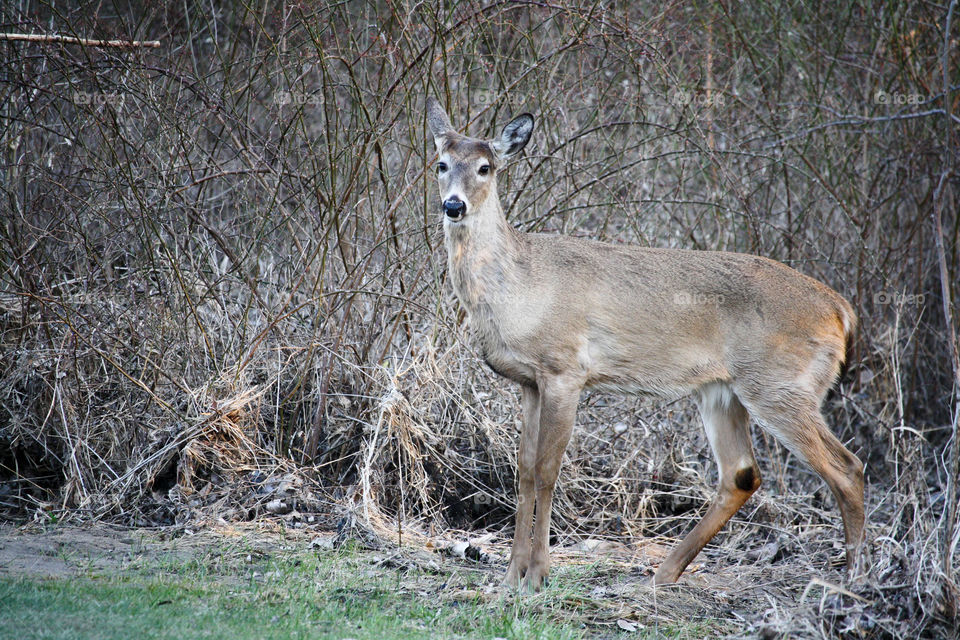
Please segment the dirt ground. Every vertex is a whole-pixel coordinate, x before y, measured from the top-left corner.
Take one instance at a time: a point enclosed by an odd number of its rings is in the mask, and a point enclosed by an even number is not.
[[[132,563],[142,563],[160,560],[187,560],[224,548],[225,544],[243,537],[245,547],[265,549],[275,548],[281,537],[267,528],[243,528],[223,527],[206,529],[194,532],[188,529],[129,529],[99,524],[80,527],[68,526],[48,528],[32,527],[18,527],[4,523],[0,528],[0,576],[41,578],[66,578],[97,572],[110,573],[121,570]]]
[[[20,529],[9,525],[2,525],[0,529],[0,575],[18,577],[49,578],[67,578],[92,569],[100,571],[121,568],[124,560],[132,558],[143,548],[135,532],[117,530],[105,527],[77,528],[58,528],[47,531],[32,531]]]
[[[653,542],[629,545],[597,541],[583,541],[553,549],[555,575],[575,576],[582,591],[570,607],[593,621],[621,620],[670,624],[686,620],[715,620],[735,631],[732,637],[822,637],[846,630],[846,637],[887,637],[871,613],[874,602],[846,592],[837,583],[808,573],[799,563],[770,563],[759,557],[752,565],[732,565],[709,554],[692,567],[676,587],[652,589],[649,585],[650,574],[669,547]],[[215,553],[278,553],[332,549],[336,533],[304,529],[290,530],[278,522],[256,522],[196,529],[123,529],[101,524],[89,526],[21,527],[0,524],[0,577],[67,578],[94,573],[109,573],[154,562],[200,558]],[[477,589],[485,599],[496,597],[508,554],[507,540],[489,538],[477,540],[416,541],[400,547],[390,545],[368,551],[371,568],[412,569],[435,576],[439,586],[466,569],[485,575]]]

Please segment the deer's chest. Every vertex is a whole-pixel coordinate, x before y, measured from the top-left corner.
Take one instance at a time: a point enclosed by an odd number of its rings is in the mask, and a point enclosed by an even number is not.
[[[454,291],[469,315],[471,328],[486,363],[497,374],[523,384],[535,384],[535,371],[530,356],[532,341],[523,290],[515,274],[495,259],[492,252],[472,251],[454,244],[448,247],[449,257],[448,267]]]

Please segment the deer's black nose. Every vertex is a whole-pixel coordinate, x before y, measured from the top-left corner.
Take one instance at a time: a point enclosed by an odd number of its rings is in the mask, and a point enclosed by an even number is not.
[[[445,214],[452,220],[459,220],[465,213],[466,209],[466,205],[463,201],[456,197],[451,197],[443,202],[442,207]]]

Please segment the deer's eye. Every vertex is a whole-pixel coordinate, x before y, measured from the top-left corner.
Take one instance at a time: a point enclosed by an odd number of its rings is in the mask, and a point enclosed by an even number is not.
[[[480,167],[478,171],[479,175],[484,176],[488,175],[490,171],[490,166],[485,164],[481,166]]]
[[[439,164],[438,162],[436,169],[438,173],[443,173],[447,171],[448,167],[446,163],[442,162],[440,162]]]

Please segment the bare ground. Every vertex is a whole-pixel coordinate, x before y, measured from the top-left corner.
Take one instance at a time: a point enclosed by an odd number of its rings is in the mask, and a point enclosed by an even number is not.
[[[609,541],[589,540],[558,546],[553,550],[555,578],[573,587],[562,596],[561,609],[589,629],[624,628],[702,622],[713,630],[722,629],[732,637],[896,637],[908,630],[885,613],[903,599],[902,594],[865,584],[849,592],[839,584],[840,572],[811,574],[808,561],[776,562],[761,556],[736,564],[719,549],[713,549],[687,572],[679,585],[654,590],[648,583],[653,569],[670,546],[649,539],[629,545]],[[313,551],[326,554],[341,542],[335,532],[288,528],[280,520],[210,526],[194,530],[182,528],[126,529],[106,525],[41,527],[0,525],[0,577],[61,578],[114,573],[171,561],[181,562],[219,555],[237,556],[293,554]],[[508,540],[490,536],[473,540],[451,536],[409,539],[401,546],[383,543],[376,549],[360,550],[374,577],[394,576],[399,589],[421,596],[425,592],[443,602],[506,597],[498,585],[508,557]],[[533,597],[526,605],[535,609],[543,604]]]

